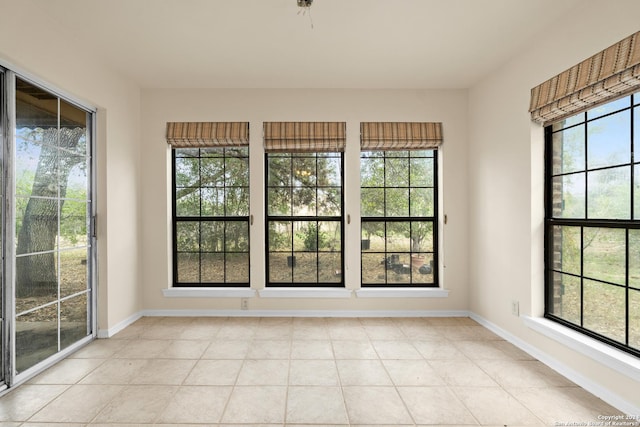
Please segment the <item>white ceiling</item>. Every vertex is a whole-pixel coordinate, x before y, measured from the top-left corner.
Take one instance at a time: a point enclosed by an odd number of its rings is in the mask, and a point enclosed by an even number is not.
[[[137,81],[143,88],[467,88],[517,53],[520,48],[535,42],[535,36],[563,17],[582,0],[315,0],[308,14],[301,14],[295,0],[30,0],[42,9],[56,26],[87,48],[94,49],[107,64]]]

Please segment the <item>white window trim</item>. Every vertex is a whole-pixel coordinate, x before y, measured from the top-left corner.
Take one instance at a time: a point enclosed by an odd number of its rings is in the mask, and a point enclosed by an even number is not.
[[[606,344],[600,341],[553,321],[543,318],[538,317],[520,316],[526,326],[533,330],[566,346],[606,366],[607,366],[636,381],[640,381],[640,359]]]

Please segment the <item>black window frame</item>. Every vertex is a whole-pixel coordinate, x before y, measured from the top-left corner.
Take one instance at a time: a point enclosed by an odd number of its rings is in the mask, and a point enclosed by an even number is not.
[[[247,206],[247,215],[243,215],[229,216],[225,215],[205,216],[177,216],[177,190],[176,159],[180,157],[175,155],[177,150],[183,150],[183,148],[172,148],[172,237],[173,269],[172,273],[173,281],[173,287],[204,287],[202,288],[213,287],[246,288],[250,287],[250,221],[249,206]],[[239,222],[246,225],[247,235],[247,247],[245,251],[234,252],[226,250],[226,240],[223,245],[224,250],[220,252],[211,252],[214,253],[222,253],[225,267],[223,274],[224,281],[207,282],[199,281],[180,282],[179,277],[178,254],[179,256],[178,245],[178,223],[205,223],[209,222],[222,222],[226,228],[227,223]],[[246,253],[247,259],[247,281],[230,282],[226,281],[227,276],[226,265],[227,255],[233,253]],[[221,157],[226,159],[226,150],[231,149],[238,149],[240,147],[203,147],[201,148],[188,148],[188,150],[198,150],[198,160],[203,158],[201,150],[215,148],[222,149],[224,153]],[[202,254],[207,253],[200,250],[197,252],[182,252],[187,253],[199,254],[198,267],[199,265],[198,277],[202,279]],[[241,147],[247,150],[245,158],[249,163],[249,147]],[[250,190],[250,186],[248,182],[246,187],[249,195]],[[201,242],[202,235],[199,232],[199,242]],[[225,184],[222,188],[227,188]],[[249,172],[247,168],[247,177]],[[226,239],[226,231],[224,235]]]
[[[407,150],[400,150],[409,153],[407,157],[409,182],[406,187],[386,185],[386,170],[385,174],[385,181],[382,186],[368,187],[360,185],[361,189],[371,188],[386,189],[391,188],[406,189],[409,195],[408,202],[409,215],[403,216],[361,216],[361,238],[364,237],[364,225],[368,222],[385,222],[385,236],[388,224],[399,223],[410,223],[410,231],[413,222],[431,223],[433,240],[432,245],[432,251],[424,251],[414,252],[412,247],[408,253],[411,260],[414,254],[432,253],[432,261],[421,268],[427,268],[430,273],[423,273],[419,266],[414,268],[413,263],[407,264],[396,264],[393,256],[397,256],[397,251],[374,251],[365,252],[366,244],[362,241],[360,250],[361,264],[360,278],[362,288],[410,288],[439,287],[439,237],[438,232],[439,216],[438,149]],[[410,167],[412,158],[426,158],[433,159],[433,187],[425,186],[412,186],[410,181],[411,177]],[[411,211],[411,189],[433,188],[433,216],[412,216]],[[365,254],[379,254],[381,268],[384,273],[384,283],[372,282],[364,282],[364,263],[363,258]],[[410,275],[409,283],[395,283],[389,281],[389,275],[398,272]],[[413,276],[419,274],[429,274],[433,276],[433,282],[423,282],[411,283]],[[397,151],[391,150],[374,150],[383,153],[383,160],[387,158],[406,158],[397,156]],[[431,151],[433,156],[415,155],[412,153],[421,153]],[[360,165],[365,155],[366,151],[361,151],[360,156]],[[382,211],[386,211],[385,206]]]
[[[310,158],[312,153],[315,157],[317,177],[317,155],[327,152],[291,152],[281,152],[265,153],[264,181],[265,195],[265,283],[265,287],[304,288],[314,287],[345,288],[344,225],[344,189],[344,152],[334,151],[329,152],[335,154],[334,158],[340,158],[340,215],[322,216],[317,215],[311,216],[293,215],[293,206],[290,215],[269,215],[269,189],[279,187],[269,185],[269,159],[272,155],[277,156],[288,155],[292,158],[297,157],[305,157]],[[320,282],[319,256],[316,256],[316,282],[294,282],[294,269],[297,268],[295,259],[288,260],[287,265],[291,270],[292,282],[276,281],[271,281],[270,252],[288,253],[290,257],[294,257],[296,253],[303,252],[320,254],[327,251],[320,251],[316,245],[316,251],[294,251],[294,234],[291,235],[291,250],[270,251],[270,229],[269,224],[273,222],[307,222],[316,223],[316,232],[318,228],[318,222],[335,222],[339,224],[340,230],[340,256],[339,271],[336,271],[336,278],[339,272],[340,281],[331,282]],[[291,175],[294,175],[293,161],[291,161]],[[319,188],[324,188],[316,184],[316,193]],[[294,188],[291,183],[290,190]],[[326,188],[336,188],[332,186]]]
[[[569,117],[567,126],[554,129],[554,123],[545,127],[545,207],[544,252],[545,266],[544,281],[544,317],[618,349],[636,356],[640,356],[640,348],[630,346],[630,293],[635,291],[640,298],[640,284],[630,285],[630,233],[637,229],[640,234],[640,214],[636,205],[640,192],[638,184],[640,167],[640,156],[634,156],[634,145],[640,147],[640,92],[603,104],[605,106],[626,98],[630,99],[629,105],[622,108],[615,108],[601,115],[590,118],[588,110]],[[584,315],[584,302],[585,281],[594,282],[624,290],[624,342],[618,340],[585,326]],[[606,171],[629,166],[629,218],[589,218],[589,181],[587,177],[589,172]],[[589,167],[588,153],[589,141],[588,124],[621,113],[629,111],[630,130],[629,151],[629,160],[604,166]],[[624,284],[585,275],[585,251],[588,247],[585,230],[619,230],[624,234],[624,261]],[[584,126],[584,168],[566,172],[554,173],[554,168],[562,159],[554,161],[553,135],[568,130],[575,129]],[[554,209],[564,210],[565,205],[564,200],[554,200],[553,178],[570,175],[584,173],[584,217],[578,218],[570,217],[564,218],[554,215]],[[576,227],[579,231],[578,235],[579,273],[562,270],[562,243],[555,240],[554,227]],[[572,321],[557,313],[555,307],[558,297],[564,295],[565,283],[559,277],[579,280],[579,321]],[[636,341],[640,342],[640,338],[636,337]]]

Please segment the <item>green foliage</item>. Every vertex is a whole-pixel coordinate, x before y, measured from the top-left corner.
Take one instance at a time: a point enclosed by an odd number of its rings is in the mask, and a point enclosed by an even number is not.
[[[303,243],[304,249],[308,251],[316,251],[320,247],[325,246],[328,242],[328,236],[326,232],[319,230],[317,224],[313,222],[309,222],[306,227],[302,229],[298,236],[302,239]]]

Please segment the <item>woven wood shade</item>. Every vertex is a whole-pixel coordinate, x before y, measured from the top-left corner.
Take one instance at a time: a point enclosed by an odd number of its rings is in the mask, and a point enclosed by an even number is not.
[[[545,125],[567,117],[640,89],[640,31],[621,41],[539,85],[532,89],[531,94],[530,109],[532,120]]]
[[[361,150],[365,151],[380,150],[416,150],[435,149],[443,143],[442,130],[442,123],[438,122],[363,122],[361,125]]]
[[[235,146],[249,146],[249,122],[167,122],[166,142],[174,148],[228,147]]]
[[[266,152],[343,152],[346,144],[346,122],[264,122],[264,147]]]

